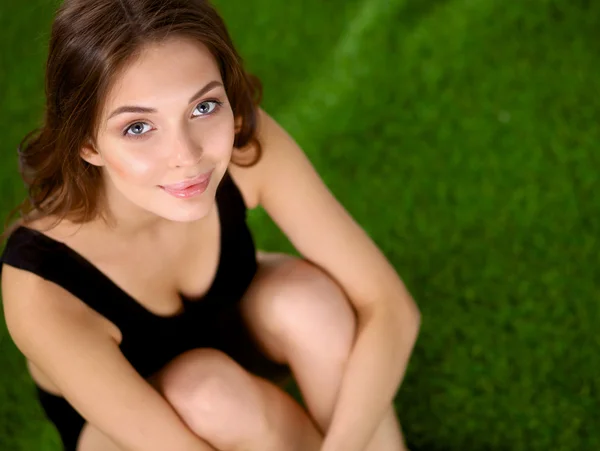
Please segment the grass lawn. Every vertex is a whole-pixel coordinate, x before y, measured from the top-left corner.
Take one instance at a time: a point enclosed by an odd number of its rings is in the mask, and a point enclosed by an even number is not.
[[[218,4],[250,69],[261,77],[265,86],[265,107],[301,144],[334,193],[381,247],[407,283],[423,314],[422,332],[396,405],[407,436],[415,450],[567,451],[600,449],[600,432],[593,418],[599,412],[600,335],[592,332],[600,320],[600,179],[599,128],[600,108],[600,3],[587,0],[342,0],[294,2],[219,0]],[[23,135],[38,124],[43,103],[43,69],[48,29],[56,1],[30,0],[23,2],[4,1],[0,9],[0,213],[5,214],[25,193],[16,172],[15,146]],[[0,322],[0,450],[58,451],[58,437],[37,406],[24,363]],[[289,244],[260,210],[250,215],[259,245],[269,250],[290,250]]]

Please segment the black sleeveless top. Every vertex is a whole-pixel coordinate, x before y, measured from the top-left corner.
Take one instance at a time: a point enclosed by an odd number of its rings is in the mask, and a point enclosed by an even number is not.
[[[242,332],[234,330],[222,330],[220,318],[229,314],[233,311],[255,275],[257,268],[255,246],[249,229],[246,223],[246,206],[240,192],[227,172],[217,191],[216,199],[221,230],[220,257],[215,278],[207,293],[200,299],[187,299],[182,295],[183,311],[173,316],[159,316],[149,311],[120,288],[90,262],[68,246],[30,228],[20,227],[12,233],[0,258],[0,262],[31,272],[62,287],[117,326],[122,334],[121,351],[135,369],[144,377],[148,377],[178,355],[193,348],[206,347],[227,348],[223,343]]]

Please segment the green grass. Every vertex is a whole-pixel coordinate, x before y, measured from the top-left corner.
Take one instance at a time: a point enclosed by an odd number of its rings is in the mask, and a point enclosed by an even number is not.
[[[262,78],[265,85],[265,107],[299,141],[337,197],[380,245],[408,285],[423,313],[422,332],[396,405],[405,430],[415,450],[600,450],[600,434],[593,419],[599,410],[599,339],[592,327],[600,322],[600,262],[598,243],[600,235],[600,157],[596,147],[600,141],[599,56],[600,3],[583,0],[546,0],[511,2],[496,0],[354,0],[285,2],[221,0],[217,2],[249,67]],[[0,93],[1,97],[0,212],[4,214],[24,193],[16,172],[15,145],[40,117],[43,61],[53,2],[32,0],[0,6]],[[0,332],[0,450],[57,450],[56,436],[37,408],[22,360],[2,326]],[[259,210],[250,219],[262,248],[291,250],[288,242]]]

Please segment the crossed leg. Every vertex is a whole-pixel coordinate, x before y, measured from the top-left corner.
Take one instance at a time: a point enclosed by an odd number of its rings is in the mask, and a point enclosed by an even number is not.
[[[244,316],[256,338],[268,356],[281,363],[287,363],[290,367],[311,415],[324,434],[328,429],[345,369],[356,335],[356,317],[348,300],[338,285],[320,269],[302,260],[279,254],[262,254],[259,273],[246,295],[242,305]],[[365,451],[400,451],[406,449],[394,408],[391,404],[389,410]]]

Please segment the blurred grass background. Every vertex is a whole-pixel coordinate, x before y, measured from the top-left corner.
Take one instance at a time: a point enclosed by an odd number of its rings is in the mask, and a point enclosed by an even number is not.
[[[384,250],[417,299],[423,315],[422,332],[397,402],[399,415],[414,450],[600,450],[600,433],[597,429],[600,337],[592,330],[600,321],[600,260],[597,243],[600,232],[599,128],[600,108],[600,3],[587,0],[342,0],[293,2],[220,0],[216,2],[249,68],[262,78],[265,88],[264,107],[298,140],[338,198]],[[15,147],[22,136],[40,122],[43,104],[43,70],[48,31],[56,1],[32,0],[0,4],[0,212],[3,216],[25,193],[16,171]],[[36,404],[24,364],[2,325],[0,329],[0,450],[58,451],[58,438]],[[260,247],[290,250],[288,242],[260,210],[250,216]]]

